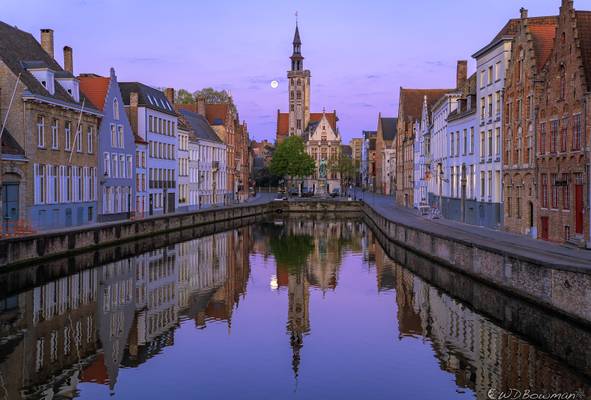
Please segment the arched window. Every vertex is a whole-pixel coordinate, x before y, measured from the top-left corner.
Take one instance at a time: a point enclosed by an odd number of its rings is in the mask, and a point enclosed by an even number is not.
[[[115,120],[119,120],[119,103],[116,97],[113,101],[113,116]]]

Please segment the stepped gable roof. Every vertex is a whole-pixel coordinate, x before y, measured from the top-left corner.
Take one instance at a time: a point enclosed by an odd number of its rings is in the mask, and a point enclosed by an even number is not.
[[[195,134],[198,139],[202,139],[220,143],[224,143],[217,135],[213,129],[210,125],[205,117],[197,113],[182,109],[180,108],[179,113],[186,121]]]
[[[53,100],[68,106],[80,107],[85,98],[81,92],[80,97],[80,101],[76,102],[57,80],[54,86],[54,93],[52,94],[38,81],[28,69],[35,68],[47,68],[53,71],[56,78],[67,78],[76,79],[73,75],[66,71],[43,49],[39,43],[30,33],[22,31],[5,23],[0,21],[0,58],[12,72],[16,76],[20,74],[20,80],[31,94],[43,97],[49,100]],[[90,102],[85,102],[85,110],[92,112],[99,112]]]
[[[80,88],[86,96],[99,110],[104,111],[104,105],[110,82],[110,78],[100,76],[92,74],[87,74],[79,76]]]
[[[508,20],[508,21],[489,43],[479,50],[472,55],[473,58],[477,58],[481,55],[485,53],[493,47],[503,40],[512,39],[517,32],[520,24],[521,18],[514,18]],[[532,25],[533,24],[538,25],[547,23],[551,23],[556,20],[556,16],[542,16],[538,17],[527,17],[528,24]]]
[[[553,17],[555,21],[541,24],[537,24],[528,22],[528,27],[531,34],[536,60],[536,66],[538,71],[540,71],[547,61],[553,49],[556,32],[556,28],[558,21],[557,17]]]
[[[138,93],[138,106],[149,108],[161,112],[171,115],[176,116],[176,113],[172,105],[171,105],[163,92],[140,82],[119,82],[122,97],[124,104],[128,106],[130,103],[130,94],[134,92]]]
[[[588,91],[591,91],[591,11],[576,11],[575,14],[577,28],[580,47],[581,57],[585,74],[585,79]]]
[[[395,137],[397,132],[397,118],[391,117],[381,117],[381,122],[383,138],[385,140],[393,141]]]
[[[427,97],[427,103],[429,110],[440,98],[446,94],[456,90],[457,89],[414,89],[400,88],[400,102],[403,107],[404,115],[406,119],[416,120],[421,118],[423,104],[425,96]]]

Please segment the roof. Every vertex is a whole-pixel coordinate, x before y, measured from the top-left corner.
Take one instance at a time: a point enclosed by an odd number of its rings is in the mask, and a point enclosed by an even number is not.
[[[110,78],[103,77],[96,75],[82,75],[78,78],[80,83],[80,88],[91,103],[100,110],[104,110],[104,105],[110,82]]]
[[[325,115],[331,127],[336,134],[337,130],[336,123],[338,120],[338,118],[336,114],[336,111],[331,112],[333,113],[328,113],[324,112],[320,113],[310,113],[310,122],[314,122],[318,121],[319,122],[322,118],[323,114]]]
[[[391,141],[395,138],[397,130],[397,118],[389,117],[381,117],[381,122],[383,139],[386,140]]]
[[[300,38],[299,31],[297,23],[296,22],[296,26],[294,35],[293,44],[301,44],[301,40]]]
[[[551,53],[554,46],[554,40],[556,32],[556,27],[558,22],[557,17],[554,17],[554,21],[552,23],[544,24],[529,24],[528,28],[531,34],[533,41],[534,52],[535,52],[536,65],[538,72],[545,65]]]
[[[25,154],[24,150],[9,132],[5,127],[1,139],[1,149],[0,153],[4,155],[10,154],[11,155],[15,155],[24,156]]]
[[[422,114],[422,109],[425,95],[427,99],[427,105],[429,110],[437,100],[446,94],[457,89],[412,89],[400,88],[400,104],[403,108],[404,113],[404,117],[414,119],[412,120],[420,119]]]
[[[176,116],[176,113],[163,92],[142,83],[136,82],[119,82],[122,97],[124,104],[128,106],[130,103],[130,94],[134,92],[138,93],[138,106],[146,107],[165,113]]]
[[[277,135],[287,135],[289,130],[289,113],[282,113],[278,112],[277,117]]]
[[[56,78],[68,78],[75,79],[73,75],[67,72],[43,49],[39,43],[30,33],[22,31],[5,23],[0,21],[0,58],[12,72],[16,77],[21,73],[20,79],[31,94],[41,96],[53,100],[79,106],[85,98],[81,93],[80,102],[76,102],[64,88],[56,80],[54,94],[51,94],[26,68],[47,68],[53,71]],[[86,111],[98,111],[91,105],[85,105]]]
[[[588,91],[591,90],[591,11],[576,11],[575,14],[577,28],[580,47],[581,57],[585,74],[585,79]]]
[[[222,141],[217,135],[210,125],[205,117],[197,113],[182,109],[180,109],[179,112],[184,118],[194,132],[197,138],[217,142],[222,143]]]
[[[503,40],[507,40],[512,39],[517,32],[521,19],[517,18],[509,20],[491,41],[487,45],[480,49],[472,55],[473,58],[477,58],[487,52],[496,45]],[[551,21],[557,17],[551,16],[542,16],[540,17],[528,17],[528,24],[537,24],[544,23],[547,21]]]
[[[224,125],[227,117],[230,112],[230,105],[226,103],[219,104],[205,104],[206,113],[206,117],[209,122],[209,124],[214,125]]]

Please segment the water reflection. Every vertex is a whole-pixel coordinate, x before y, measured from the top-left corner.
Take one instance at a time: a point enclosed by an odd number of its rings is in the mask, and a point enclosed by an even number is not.
[[[463,279],[439,267],[428,273],[421,260],[414,259],[401,249],[384,245],[362,221],[350,220],[287,218],[264,222],[163,247],[105,265],[68,274],[67,268],[59,279],[39,279],[34,287],[0,300],[0,399],[58,398],[103,398],[105,393],[94,390],[100,386],[121,399],[143,389],[123,370],[143,372],[148,364],[161,382],[179,382],[167,396],[186,399],[200,372],[211,364],[229,366],[242,362],[253,370],[239,372],[250,379],[251,391],[230,390],[241,376],[225,376],[228,388],[208,387],[208,381],[199,381],[200,392],[254,399],[272,393],[281,398],[348,398],[358,391],[376,394],[372,398],[392,398],[412,385],[416,398],[432,398],[427,393],[437,393],[438,398],[487,398],[487,390],[532,389],[543,392],[573,392],[581,389],[589,397],[589,332],[528,308],[548,337],[556,331],[572,333],[582,348],[549,347],[540,339],[517,335],[446,292]],[[337,376],[341,385],[331,384],[329,379],[312,381],[309,375],[336,356],[328,350],[342,340],[354,347],[338,347],[339,352],[351,355],[351,363],[367,366],[350,376]],[[363,337],[372,324],[362,325],[363,315],[349,315],[344,306],[359,307],[379,321],[388,321],[373,343],[365,343]],[[341,338],[326,339],[331,322],[320,318],[351,319],[351,329],[338,332]],[[282,340],[276,340],[272,315],[281,315],[286,324]],[[438,375],[418,385],[411,383],[418,376],[429,375],[431,360],[438,362]],[[181,355],[201,344],[201,359],[188,361]],[[205,348],[217,346],[217,358],[208,358]],[[162,393],[143,391],[142,398],[160,398]],[[526,308],[521,302],[506,300],[514,310]],[[241,329],[233,333],[231,320],[239,318]],[[249,356],[257,340],[260,359]],[[375,369],[360,358],[370,353]],[[289,377],[281,367],[264,368],[289,363]],[[387,300],[385,312],[375,302]],[[426,282],[437,275],[438,287]],[[221,347],[220,336],[230,338]],[[165,349],[180,349],[181,356]],[[497,301],[505,295],[494,292]],[[477,284],[466,283],[473,291]],[[288,348],[291,360],[284,359]],[[256,340],[248,335],[256,330]],[[150,361],[159,356],[161,363]]]

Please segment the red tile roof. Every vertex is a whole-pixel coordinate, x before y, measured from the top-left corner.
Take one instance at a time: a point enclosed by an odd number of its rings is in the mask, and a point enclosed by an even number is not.
[[[282,113],[278,112],[277,117],[277,136],[286,136],[288,135],[289,127],[289,113]]]
[[[424,97],[427,96],[427,103],[430,110],[434,103],[444,95],[456,89],[412,89],[400,88],[400,104],[402,107],[404,113],[401,117],[414,120],[421,118]]]
[[[580,41],[580,49],[583,66],[585,73],[585,77],[587,88],[587,90],[591,90],[591,11],[576,11],[575,15],[579,41]]]
[[[336,113],[336,111],[331,112],[333,113],[324,113],[332,129],[336,132],[336,123],[338,120]],[[323,113],[310,113],[310,122],[316,122],[321,120],[322,118]]]
[[[535,53],[537,70],[540,71],[541,69],[546,63],[552,51],[554,44],[554,40],[556,32],[557,19],[556,17],[554,23],[542,24],[529,24],[529,30],[531,34]]]
[[[225,124],[226,118],[230,111],[230,108],[228,104],[206,104],[206,117],[210,125],[216,125],[215,121],[219,119]]]
[[[90,100],[92,104],[100,110],[103,111],[105,100],[109,86],[110,78],[103,77],[99,76],[82,76],[78,78],[80,83],[80,88],[86,97]]]

